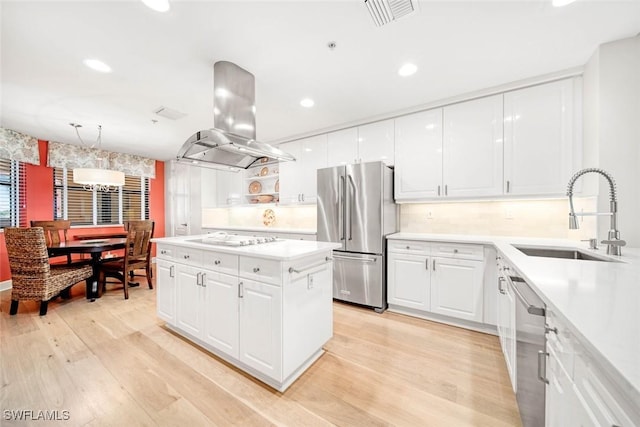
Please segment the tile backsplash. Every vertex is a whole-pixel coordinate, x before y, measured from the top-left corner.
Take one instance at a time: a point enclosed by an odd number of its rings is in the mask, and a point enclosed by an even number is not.
[[[257,206],[249,206],[226,208],[215,208],[203,209],[202,216],[202,227],[209,227],[223,226],[230,227],[236,226],[241,227],[264,227],[266,231],[270,228],[275,228],[316,230],[316,205],[292,206],[275,206],[271,205],[265,206],[255,205]],[[263,215],[266,209],[270,209],[274,211],[276,220],[269,226],[265,226]]]

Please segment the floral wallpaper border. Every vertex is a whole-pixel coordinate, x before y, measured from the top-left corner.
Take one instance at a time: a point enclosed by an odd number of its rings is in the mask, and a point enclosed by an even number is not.
[[[123,172],[127,175],[155,178],[155,160],[139,156],[123,153],[119,153],[57,142],[50,142],[49,145],[47,166],[52,167],[83,168],[107,168]],[[105,158],[108,164],[101,164]]]
[[[0,158],[20,161],[36,165],[40,165],[40,158],[37,138],[32,137],[9,129],[0,128]]]

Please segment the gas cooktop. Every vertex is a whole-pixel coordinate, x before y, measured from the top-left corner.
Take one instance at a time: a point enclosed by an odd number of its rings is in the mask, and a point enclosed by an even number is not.
[[[215,233],[203,238],[192,240],[198,242],[212,245],[231,246],[244,246],[274,242],[282,240],[271,236],[261,237],[253,236],[235,235],[221,234]]]

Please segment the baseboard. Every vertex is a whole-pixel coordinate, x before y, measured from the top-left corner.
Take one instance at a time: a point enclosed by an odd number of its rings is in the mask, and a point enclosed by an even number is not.
[[[0,291],[2,291],[7,290],[12,288],[12,280],[8,280],[0,282]]]

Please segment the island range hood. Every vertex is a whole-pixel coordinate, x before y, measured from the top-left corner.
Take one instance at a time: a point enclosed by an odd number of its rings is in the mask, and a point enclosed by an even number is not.
[[[246,169],[259,159],[265,157],[286,161],[296,160],[293,156],[273,146],[255,140],[255,79],[253,75],[235,64],[225,61],[219,61],[214,64],[214,128],[198,131],[188,138],[179,151],[176,158],[180,161],[188,161],[202,166],[215,168]]]

